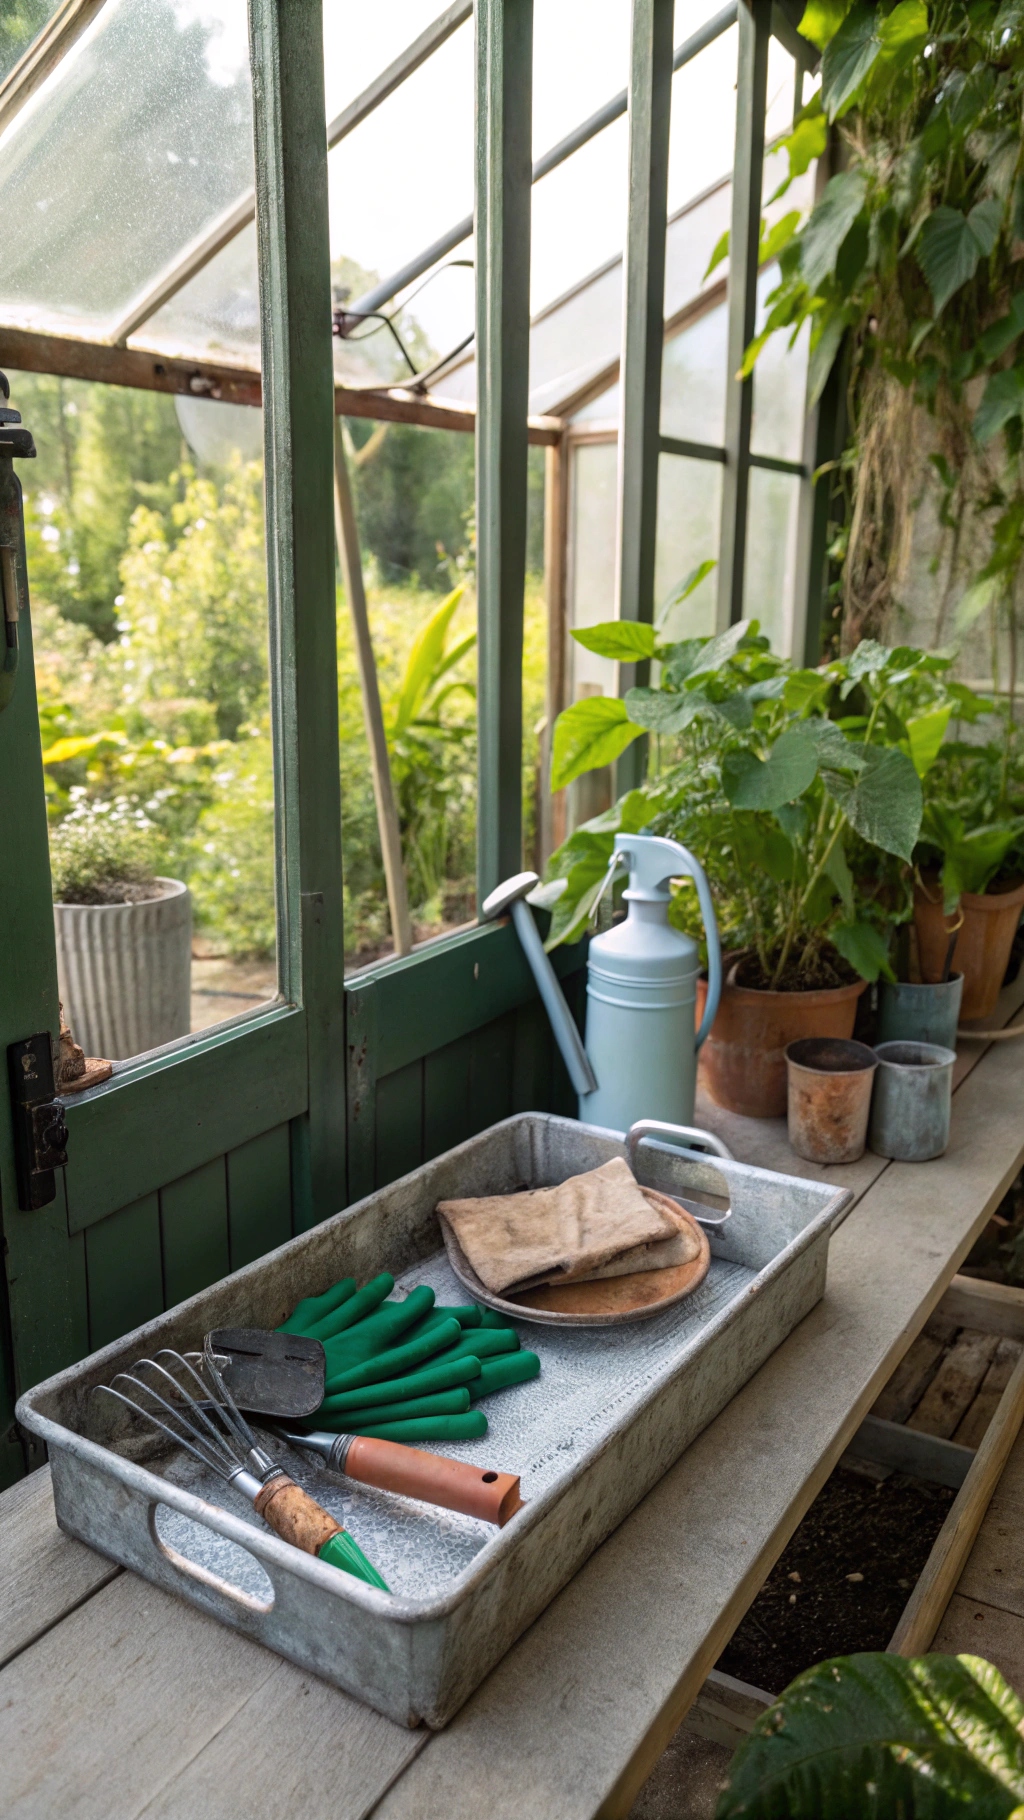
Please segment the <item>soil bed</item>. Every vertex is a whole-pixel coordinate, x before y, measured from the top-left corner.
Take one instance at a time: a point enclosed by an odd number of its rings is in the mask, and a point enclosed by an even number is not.
[[[781,1693],[795,1676],[821,1659],[862,1651],[885,1649],[956,1494],[953,1490],[916,1481],[894,1473],[880,1483],[839,1467],[823,1487],[717,1664],[722,1671],[773,1694]]]

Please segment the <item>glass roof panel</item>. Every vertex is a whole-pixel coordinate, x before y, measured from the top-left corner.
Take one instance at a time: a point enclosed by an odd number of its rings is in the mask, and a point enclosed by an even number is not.
[[[412,76],[329,155],[329,183],[332,264],[345,261],[346,287],[355,292],[400,268],[473,210],[473,155],[474,87],[472,22],[467,22]],[[462,331],[463,311],[457,309],[454,323],[450,295],[443,286],[430,285],[420,294],[413,311],[430,345],[440,353],[453,345]],[[463,247],[457,256],[472,257],[471,248]]]
[[[629,67],[630,9],[622,0],[534,0],[533,156],[538,159],[627,86]]]
[[[184,351],[216,361],[220,359],[257,367],[260,363],[260,334],[256,232],[255,223],[250,223],[130,338],[129,345],[146,347],[173,355]]]
[[[323,27],[326,111],[328,123],[351,102],[413,42],[444,10],[445,0],[392,0],[370,7],[354,5],[352,0],[323,0]]]
[[[624,116],[608,127],[532,188],[531,309],[537,312],[622,251],[627,207],[628,127]]]
[[[4,80],[33,43],[62,0],[13,0],[8,0],[0,9],[0,83]]]
[[[245,0],[109,0],[0,138],[0,219],[18,226],[7,238],[0,276],[0,318],[8,323],[96,333],[121,314],[127,302],[253,183],[251,97]]]
[[[668,206],[670,215],[731,171],[734,154],[735,122],[735,96],[738,29],[732,26],[673,77],[669,157]],[[700,18],[688,23],[688,30],[697,30]]]

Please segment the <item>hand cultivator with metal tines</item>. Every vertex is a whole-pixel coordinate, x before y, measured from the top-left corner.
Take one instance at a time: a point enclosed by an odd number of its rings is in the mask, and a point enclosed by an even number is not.
[[[181,1355],[165,1348],[152,1359],[138,1360],[131,1372],[118,1373],[111,1384],[95,1387],[125,1405],[251,1499],[259,1515],[284,1541],[387,1592],[386,1583],[360,1550],[353,1538],[263,1451],[224,1383],[214,1353]],[[114,1387],[119,1384],[132,1387],[129,1392]]]

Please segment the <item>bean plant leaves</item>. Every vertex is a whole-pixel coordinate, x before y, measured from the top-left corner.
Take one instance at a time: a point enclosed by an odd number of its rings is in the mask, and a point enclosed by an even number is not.
[[[838,29],[850,8],[851,0],[807,0],[798,31],[820,50],[824,49]]]
[[[1024,1707],[994,1667],[976,1657],[931,1655],[911,1660],[880,1652],[822,1661],[798,1677],[759,1722],[733,1760],[716,1820],[846,1820],[853,1815],[913,1815],[916,1820],[947,1820],[954,1814],[970,1814],[972,1820],[1007,1820],[1024,1798]]]
[[[544,895],[542,907],[551,908],[552,919],[546,946],[549,950],[561,943],[577,939],[582,935],[594,904],[600,893],[614,845],[614,831],[599,833],[578,828],[553,859],[545,885],[531,895],[536,902]],[[556,894],[553,888],[559,880],[564,881],[562,891]]]
[[[847,325],[846,318],[840,310],[822,314],[823,318],[812,331],[808,368],[808,408],[813,409],[820,399],[833,368]]]
[[[573,629],[572,636],[583,647],[601,656],[624,662],[636,662],[651,658],[655,650],[655,634],[653,626],[637,621],[619,619],[593,626]]]
[[[818,762],[814,745],[803,724],[785,731],[771,748],[767,759],[762,760],[748,750],[726,755],[722,765],[723,790],[735,809],[773,811],[801,796],[817,774]]]
[[[950,299],[975,274],[980,258],[992,251],[998,231],[1001,206],[993,199],[975,206],[967,217],[961,210],[945,205],[935,208],[924,222],[916,243],[916,255],[932,294],[936,318]]]
[[[979,444],[985,445],[1014,418],[1020,418],[1024,410],[1024,368],[1013,367],[991,374],[974,418],[974,432]]]
[[[798,857],[792,843],[781,830],[757,818],[736,815],[733,819],[731,839],[737,859],[744,868],[762,870],[778,883],[791,883],[798,874]]]
[[[672,735],[683,731],[708,705],[703,697],[696,693],[682,692],[677,693],[649,687],[636,687],[627,691],[624,706],[630,720],[638,728],[664,735]]]
[[[718,668],[733,656],[748,634],[753,623],[750,619],[744,619],[731,626],[728,630],[713,637],[703,646],[687,674],[692,677]]]
[[[822,99],[830,122],[834,121],[855,94],[877,58],[881,49],[875,7],[861,1],[848,14],[824,50],[822,61]]]
[[[864,747],[848,739],[835,722],[822,718],[813,718],[801,723],[801,729],[814,744],[820,767],[826,769],[857,772],[863,770],[867,761]]]
[[[831,849],[825,869],[827,875],[838,891],[847,912],[852,914],[854,903],[854,880],[846,856],[841,837],[835,843]]]
[[[873,983],[881,976],[891,981],[896,978],[890,962],[888,945],[880,931],[874,925],[864,922],[847,922],[834,925],[830,932],[830,938],[839,952],[863,979]]]
[[[910,755],[918,775],[921,779],[927,774],[938,755],[952,714],[952,704],[948,704],[911,719],[906,724]]]
[[[809,290],[815,293],[834,271],[839,252],[853,223],[863,207],[867,186],[864,171],[854,167],[831,178],[799,238],[802,276]]]
[[[920,830],[923,802],[920,780],[909,756],[895,748],[863,747],[864,767],[852,781],[829,769],[825,780],[830,793],[844,811],[852,828],[866,840],[909,862]]]
[[[641,732],[641,728],[629,719],[625,703],[617,698],[585,697],[559,714],[554,726],[551,775],[551,790],[559,790],[587,771],[612,763]]]

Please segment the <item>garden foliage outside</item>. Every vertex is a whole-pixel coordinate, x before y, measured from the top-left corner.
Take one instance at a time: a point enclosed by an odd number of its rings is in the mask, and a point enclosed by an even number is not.
[[[197,929],[219,953],[270,957],[275,946],[273,774],[268,686],[266,588],[261,464],[233,457],[225,467],[197,471],[168,397],[17,375],[14,398],[36,438],[40,459],[25,471],[28,556],[41,727],[55,887],[103,894],[102,872],[116,866],[185,878],[193,894]],[[471,438],[391,426],[360,463],[373,427],[358,425],[352,454],[364,531],[370,613],[400,813],[411,902],[421,932],[471,914],[475,816],[475,697]],[[348,607],[339,589],[339,710],[347,950],[354,959],[387,948],[391,939]],[[544,617],[538,584],[528,585],[525,671],[528,766],[536,763],[536,724],[543,710]]]

